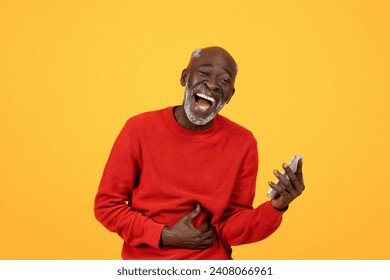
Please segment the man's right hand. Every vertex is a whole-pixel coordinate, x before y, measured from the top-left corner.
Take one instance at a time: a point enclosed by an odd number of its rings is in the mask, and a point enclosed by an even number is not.
[[[161,239],[161,244],[164,246],[170,246],[191,249],[205,249],[213,245],[217,238],[214,227],[211,226],[209,221],[205,221],[197,228],[194,227],[192,223],[193,219],[201,212],[201,207],[199,202],[196,207],[193,211],[188,214],[184,215],[177,223],[169,227],[164,227],[162,232]]]

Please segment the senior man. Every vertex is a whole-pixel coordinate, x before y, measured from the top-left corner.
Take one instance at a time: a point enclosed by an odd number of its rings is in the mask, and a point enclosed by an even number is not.
[[[231,259],[231,246],[255,242],[266,238],[278,228],[289,205],[304,189],[301,160],[295,173],[284,163],[283,168],[287,176],[283,176],[278,170],[273,171],[281,184],[269,183],[278,195],[274,198],[254,208],[252,204],[254,199],[258,166],[257,144],[252,132],[218,114],[225,104],[229,103],[235,91],[234,85],[237,72],[237,64],[231,55],[221,47],[210,47],[202,49],[196,49],[192,54],[188,66],[182,71],[180,82],[185,88],[184,100],[181,106],[175,106],[134,116],[128,120],[116,140],[105,168],[95,200],[95,216],[109,230],[117,233],[124,241],[122,252],[122,259]]]

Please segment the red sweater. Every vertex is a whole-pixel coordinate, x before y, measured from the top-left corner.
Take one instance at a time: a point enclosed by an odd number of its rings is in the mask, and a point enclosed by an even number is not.
[[[275,210],[269,200],[253,210],[252,204],[255,193],[255,186],[258,166],[257,143],[251,132],[224,117],[217,115],[211,128],[203,131],[191,131],[180,126],[176,121],[173,114],[173,107],[142,114],[129,119],[116,140],[105,168],[95,201],[95,216],[104,226],[120,235],[124,241],[122,255],[123,259],[231,259],[231,246],[258,241],[267,237],[277,229],[281,222],[283,213]],[[199,201],[203,210],[193,223],[197,227],[208,215],[218,235],[218,241],[210,248],[203,250],[193,250],[169,247],[158,247],[163,226],[172,226],[184,215],[192,211]]]

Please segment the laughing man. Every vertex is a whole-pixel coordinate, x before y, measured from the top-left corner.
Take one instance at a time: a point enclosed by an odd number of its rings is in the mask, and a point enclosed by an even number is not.
[[[295,173],[284,163],[283,168],[288,177],[283,177],[279,171],[274,172],[281,184],[268,183],[278,193],[276,197],[254,208],[253,203],[258,165],[257,143],[252,133],[246,129],[218,114],[225,104],[229,103],[235,91],[234,84],[237,71],[237,63],[227,51],[219,47],[209,47],[202,49],[197,49],[193,52],[188,66],[182,72],[180,82],[185,88],[184,100],[181,106],[171,107],[156,111],[144,113],[129,119],[116,140],[105,168],[95,200],[95,217],[108,229],[119,234],[124,241],[122,252],[123,259],[231,259],[231,246],[255,242],[266,238],[278,228],[289,205],[304,189],[301,160]]]

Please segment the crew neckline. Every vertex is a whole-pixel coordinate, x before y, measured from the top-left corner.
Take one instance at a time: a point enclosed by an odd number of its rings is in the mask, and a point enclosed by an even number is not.
[[[218,113],[215,118],[211,127],[207,129],[198,131],[188,129],[180,125],[176,120],[174,114],[174,109],[180,106],[170,106],[164,110],[166,119],[171,129],[173,129],[176,133],[180,135],[193,137],[198,138],[204,138],[212,136],[217,130],[219,126],[220,122],[220,117]]]

